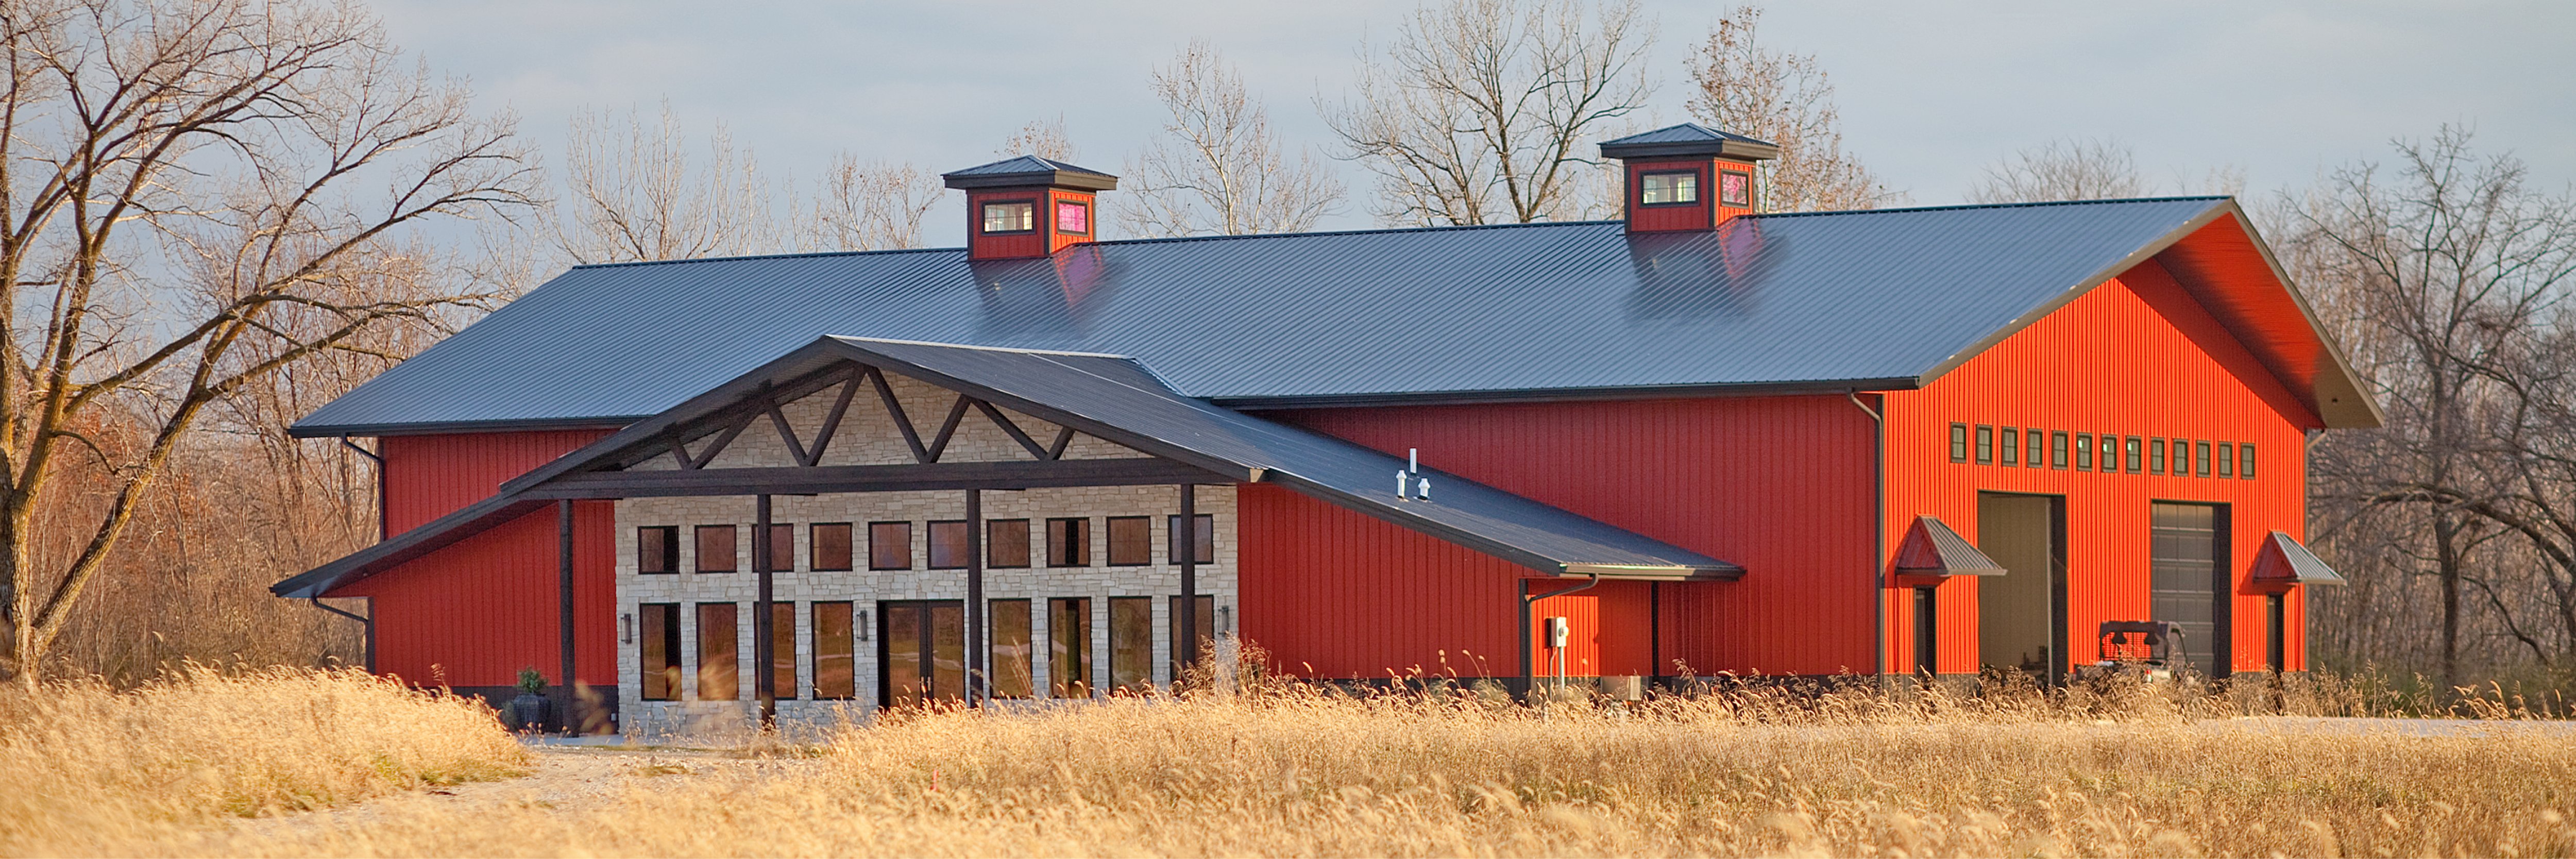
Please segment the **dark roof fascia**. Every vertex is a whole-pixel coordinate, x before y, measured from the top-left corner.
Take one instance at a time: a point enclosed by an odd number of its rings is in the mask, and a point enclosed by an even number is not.
[[[1614,145],[1604,143],[1600,148],[1604,157],[1628,160],[1647,158],[1695,156],[1715,156],[1749,160],[1767,160],[1779,158],[1780,150],[1777,146],[1762,145],[1732,140],[1713,140]]]
[[[598,429],[618,430],[650,415],[574,418],[363,424],[351,424],[320,426],[293,425],[288,428],[288,436],[295,438],[380,437],[392,436],[502,432],[529,432]]]
[[[945,179],[946,187],[960,189],[1009,188],[1039,186],[1058,187],[1092,191],[1116,190],[1117,177],[1060,169],[1050,171],[1032,171],[1023,173],[953,176]]]
[[[469,505],[346,556],[271,585],[272,594],[286,598],[314,598],[325,596],[351,572],[407,562],[535,511],[554,502],[524,498],[504,492]]]
[[[1290,409],[1432,405],[1460,405],[1550,402],[1619,401],[1782,395],[1838,395],[1859,391],[1913,390],[1919,387],[1916,377],[1654,386],[1520,389],[1343,395],[1225,397],[1207,398],[1211,404],[1241,411],[1286,410]]]

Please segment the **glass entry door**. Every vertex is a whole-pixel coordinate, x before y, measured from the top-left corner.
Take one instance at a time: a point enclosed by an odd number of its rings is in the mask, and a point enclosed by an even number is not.
[[[919,706],[935,702],[963,702],[965,695],[966,668],[963,606],[960,600],[881,602],[880,647],[881,707]]]

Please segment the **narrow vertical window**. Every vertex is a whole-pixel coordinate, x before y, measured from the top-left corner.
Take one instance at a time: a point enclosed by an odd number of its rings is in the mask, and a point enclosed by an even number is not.
[[[2133,474],[2141,472],[2143,467],[2143,440],[2139,437],[2124,437],[2122,449],[2124,458],[2125,471]]]
[[[2165,441],[2160,438],[2148,438],[2146,442],[2148,458],[2148,474],[2163,474],[2165,470]]]
[[[990,644],[989,657],[991,694],[998,698],[1022,699],[1031,697],[1033,680],[1030,601],[1026,599],[996,599],[989,602]]]
[[[929,550],[929,569],[964,569],[971,558],[967,544],[970,533],[967,521],[933,521],[928,524]]]
[[[796,634],[797,613],[793,601],[772,601],[771,606],[772,657],[770,666],[774,693],[777,699],[794,699],[800,697],[798,684]]]
[[[1058,518],[1047,521],[1047,564],[1052,567],[1074,567],[1089,566],[1091,561],[1090,538],[1087,518]]]
[[[638,568],[639,574],[674,574],[679,572],[679,529],[675,526],[649,526],[636,528]]]
[[[1000,569],[1026,568],[1031,565],[1031,544],[1030,521],[1026,519],[988,520],[986,546],[987,568]]]
[[[2234,478],[2235,445],[2231,443],[2217,443],[2216,474],[2219,478]]]
[[[2195,457],[2195,475],[2201,477],[2207,477],[2211,475],[2212,469],[2212,443],[2208,441],[2199,441],[2194,443]]]
[[[1210,514],[1195,514],[1192,532],[1193,548],[1193,562],[1200,564],[1211,564],[1215,562],[1215,537],[1214,516]],[[1180,557],[1179,537],[1181,533],[1178,516],[1170,516],[1166,518],[1170,544],[1168,548],[1167,557],[1176,559]]]
[[[2042,430],[2035,428],[2030,428],[2025,431],[2028,447],[2028,451],[2025,461],[2027,467],[2036,468],[2043,467],[2046,463],[2046,456],[2044,447],[2046,434]]]
[[[1176,685],[1186,676],[1187,671],[1205,652],[1208,644],[1214,637],[1213,627],[1215,620],[1213,595],[1198,595],[1191,601],[1195,612],[1193,638],[1185,643],[1180,625],[1184,606],[1181,596],[1175,595],[1168,600],[1170,630],[1167,638],[1174,643],[1169,673]]]
[[[2251,442],[2239,446],[2239,458],[2238,475],[2240,479],[2250,480],[2255,478],[2255,447]]]
[[[774,524],[770,526],[768,555],[770,572],[791,571],[796,570],[794,528],[793,524]]]
[[[1153,640],[1151,597],[1111,597],[1109,601],[1110,688],[1114,691],[1143,691],[1152,685],[1151,661]]]
[[[639,606],[639,660],[642,676],[642,697],[646,700],[679,700],[682,688],[680,605],[672,604],[644,604]]]
[[[875,522],[870,524],[869,533],[870,570],[892,570],[911,569],[913,564],[911,537],[912,531],[910,522]]]
[[[849,523],[820,523],[810,526],[810,569],[817,571],[848,571],[853,569],[853,525]]]
[[[731,573],[737,570],[736,543],[736,526],[730,525],[696,526],[695,533],[695,570],[699,573]]]
[[[1975,460],[1977,464],[1986,465],[1995,464],[1995,448],[1994,427],[1987,425],[1980,425],[1975,428]]]
[[[2093,436],[2089,434],[2076,434],[2074,438],[2075,452],[2075,470],[2093,470]]]
[[[812,603],[812,652],[813,699],[849,699],[855,696],[853,603],[845,601]]]
[[[1949,430],[1950,460],[1955,463],[1963,463],[1968,461],[1969,450],[1968,445],[1968,432],[1967,425],[1960,423],[1952,423]]]
[[[2175,476],[2189,476],[2191,471],[2191,444],[2187,439],[2170,439],[2170,460],[2168,473]]]
[[[738,670],[737,605],[729,603],[701,603],[697,605],[698,668],[696,700],[737,700],[739,696]]]
[[[2069,434],[2062,431],[2055,431],[2050,433],[2050,467],[2059,470],[2063,470],[2069,467]]]
[[[1152,563],[1150,548],[1150,519],[1146,517],[1111,517],[1107,520],[1108,552],[1108,564],[1112,566],[1142,566]]]
[[[2020,434],[2018,428],[2006,427],[2000,430],[1999,452],[2001,464],[2007,466],[2019,465],[2020,459]]]
[[[1050,698],[1091,698],[1092,657],[1091,653],[1092,611],[1090,598],[1055,598],[1048,601],[1050,648],[1049,658]]]

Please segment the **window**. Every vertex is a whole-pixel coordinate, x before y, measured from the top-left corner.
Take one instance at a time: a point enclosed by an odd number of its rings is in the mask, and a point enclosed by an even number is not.
[[[1092,626],[1091,599],[1087,598],[1055,598],[1048,601],[1050,644],[1050,698],[1091,698],[1092,660],[1091,656]]]
[[[849,523],[823,523],[810,526],[810,569],[817,571],[848,571],[853,569],[853,526]]]
[[[2025,431],[2028,447],[2028,453],[2025,460],[2027,467],[2036,468],[2043,467],[2046,462],[2044,447],[2045,432],[2036,428],[2030,428]]]
[[[2235,445],[2231,443],[2219,443],[2217,446],[2216,475],[2221,478],[2234,478]]]
[[[1090,565],[1090,535],[1087,518],[1060,518],[1047,520],[1047,564],[1052,567],[1077,567]]]
[[[682,688],[680,605],[673,603],[661,604],[644,604],[639,606],[639,645],[644,700],[679,700]]]
[[[968,546],[970,534],[968,523],[964,521],[934,521],[929,524],[929,569],[961,569],[967,567],[972,555]]]
[[[1089,234],[1090,208],[1086,202],[1058,201],[1056,205],[1056,229],[1058,233],[1079,234]]]
[[[1181,596],[1175,595],[1168,599],[1169,617],[1169,640],[1176,643],[1168,673],[1177,685],[1186,675],[1188,670],[1205,651],[1214,634],[1214,597],[1210,595],[1195,595],[1195,627],[1189,640],[1184,638],[1181,626],[1183,602]]]
[[[1955,463],[1963,463],[1968,461],[1968,432],[1966,424],[1954,423],[1950,425],[1950,460]]]
[[[695,529],[696,573],[730,573],[736,571],[736,527],[731,525],[699,526]]]
[[[737,606],[733,603],[699,603],[697,608],[698,663],[696,700],[737,700],[739,696],[736,617]]]
[[[1193,543],[1193,562],[1199,564],[1211,564],[1215,562],[1215,530],[1213,514],[1196,514],[1191,535]],[[1182,557],[1179,539],[1181,535],[1178,516],[1169,516],[1167,520],[1169,543],[1167,557],[1175,559]]]
[[[996,569],[1025,568],[1030,567],[1030,521],[1026,519],[988,520],[986,545],[987,567]]]
[[[982,205],[982,232],[986,234],[1015,233],[1030,232],[1034,230],[1034,204],[1028,201],[986,203]]]
[[[2196,476],[2205,477],[2210,476],[2212,469],[2212,443],[2207,441],[2199,441],[2194,444],[2196,466],[2195,470]]]
[[[2093,436],[2089,434],[2076,434],[2074,438],[2075,450],[2075,469],[2080,470],[2093,470]]]
[[[2051,449],[2050,454],[2050,468],[2061,470],[2068,468],[2069,463],[2069,433],[2058,431],[2050,434]]]
[[[1152,563],[1150,548],[1150,519],[1146,517],[1111,517],[1107,519],[1108,553],[1108,564],[1112,566],[1142,566]]]
[[[2156,474],[2164,474],[2166,467],[2166,452],[2165,441],[2160,438],[2151,438],[2146,441],[2149,464],[2149,473]]]
[[[816,699],[849,699],[855,697],[853,602],[838,601],[811,603],[813,647],[812,668],[813,684],[812,697]]]
[[[2123,451],[2125,470],[2129,473],[2140,473],[2142,469],[2143,440],[2138,437],[2126,437],[2123,441]]]
[[[1025,599],[996,599],[989,602],[990,646],[988,662],[991,672],[989,689],[992,696],[999,698],[1025,699],[1031,697],[1032,685],[1030,600]]]
[[[771,619],[772,645],[771,656],[772,688],[777,699],[794,699],[799,697],[796,651],[796,617],[795,604],[791,601],[772,601],[771,606]]]
[[[2246,443],[2239,446],[2239,459],[2238,474],[2239,478],[2250,480],[2255,478],[2255,453],[2254,444]]]
[[[791,571],[795,570],[794,526],[790,524],[774,524],[769,527],[770,537],[768,552],[769,571]]]
[[[1742,208],[1750,208],[1752,178],[1749,173],[1734,171],[1720,171],[1718,183],[1720,187],[1719,204],[1723,206]]]
[[[676,574],[679,570],[679,529],[675,526],[650,526],[637,528],[637,545],[638,573],[643,574]]]
[[[875,522],[870,525],[869,536],[870,570],[891,570],[910,569],[912,565],[911,544],[911,522]]]
[[[2118,435],[2105,433],[2098,436],[2099,470],[2104,473],[2118,473],[2121,469],[2121,458]]]
[[[1143,691],[1153,683],[1150,664],[1153,639],[1151,620],[1151,599],[1147,597],[1111,597],[1109,603],[1110,687],[1112,691]]]
[[[1994,427],[1986,425],[1980,425],[1976,427],[1975,443],[1975,455],[1977,464],[1985,465],[1994,463],[1995,458],[1994,451],[1995,442],[1994,435]]]
[[[2019,465],[2020,432],[2017,428],[2005,427],[2000,430],[2001,436],[1999,450],[2001,457],[2000,461],[2002,465],[2009,466]]]
[[[1640,204],[1649,206],[1694,204],[1699,200],[1698,183],[1699,175],[1696,170],[1652,172],[1642,174]]]

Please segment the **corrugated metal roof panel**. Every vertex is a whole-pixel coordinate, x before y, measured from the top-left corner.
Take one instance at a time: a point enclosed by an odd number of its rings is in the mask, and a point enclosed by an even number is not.
[[[1714,141],[1731,141],[1757,143],[1767,146],[1776,144],[1743,135],[1710,128],[1694,123],[1684,123],[1607,141],[1601,144],[1607,146]]]
[[[1550,392],[1573,394],[1789,385],[1899,387],[2026,321],[2024,316],[2090,286],[2230,204],[2217,197],[1740,217],[1716,233],[1629,235],[1617,221],[1107,242],[1073,247],[1046,259],[969,262],[961,249],[776,256],[577,267],[310,415],[295,427],[301,435],[367,434],[470,425],[617,422],[655,413],[825,334],[1131,355],[1182,395],[1236,403]]]

